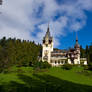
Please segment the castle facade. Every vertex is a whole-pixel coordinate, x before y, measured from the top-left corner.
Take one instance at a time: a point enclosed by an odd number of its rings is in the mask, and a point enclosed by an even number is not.
[[[46,61],[53,66],[57,66],[62,65],[66,63],[71,64],[81,64],[81,62],[85,65],[87,65],[87,62],[86,58],[80,58],[80,46],[78,42],[78,37],[76,37],[76,42],[74,48],[68,49],[70,50],[66,50],[54,49],[53,46],[53,38],[50,34],[50,30],[48,25],[47,31],[44,37],[43,36],[42,47],[42,60],[43,62]]]

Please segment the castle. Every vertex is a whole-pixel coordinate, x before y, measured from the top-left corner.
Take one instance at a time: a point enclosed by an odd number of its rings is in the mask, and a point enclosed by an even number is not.
[[[57,66],[62,65],[66,63],[71,64],[81,64],[81,62],[85,65],[87,65],[87,61],[86,58],[80,58],[80,46],[78,42],[78,37],[76,37],[76,42],[74,48],[72,48],[68,50],[64,50],[54,49],[53,46],[53,38],[50,34],[50,30],[48,25],[47,31],[44,37],[43,36],[42,49],[42,60],[43,62],[46,61],[53,66]]]

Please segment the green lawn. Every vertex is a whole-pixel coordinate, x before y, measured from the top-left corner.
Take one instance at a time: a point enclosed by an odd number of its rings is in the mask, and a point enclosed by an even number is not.
[[[0,76],[0,92],[92,92],[92,72],[88,71],[84,71],[82,67],[74,67],[73,69],[69,70],[64,70],[60,68],[54,67],[49,69],[43,70],[35,71],[30,67],[23,67],[19,68],[15,67],[13,67],[11,68],[9,73],[5,72],[7,73],[1,73]]]

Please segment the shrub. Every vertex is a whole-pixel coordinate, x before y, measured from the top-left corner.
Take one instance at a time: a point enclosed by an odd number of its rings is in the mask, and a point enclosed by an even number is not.
[[[89,63],[88,66],[88,70],[92,70],[92,63]]]
[[[68,64],[64,64],[62,67],[63,69],[68,70],[72,69],[72,65]]]
[[[44,62],[43,63],[43,68],[50,68],[52,66],[46,61]]]
[[[51,66],[47,61],[41,62],[43,61],[39,61],[33,64],[35,65],[33,66],[35,70],[36,69],[44,69],[52,67]]]
[[[89,70],[89,69],[88,65],[83,65],[84,69],[85,70]]]

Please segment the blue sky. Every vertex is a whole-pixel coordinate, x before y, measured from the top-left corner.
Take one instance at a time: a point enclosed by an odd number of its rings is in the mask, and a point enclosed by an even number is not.
[[[85,49],[86,44],[90,44],[92,40],[92,36],[91,38],[92,32],[92,25],[91,27],[92,21],[92,0],[7,0],[3,1],[3,6],[0,6],[0,12],[1,10],[2,14],[0,14],[0,38],[2,38],[4,36],[8,37],[7,38],[11,37],[14,38],[14,37],[24,40],[22,39],[33,41],[33,40],[37,43],[42,43],[42,39],[45,34],[47,30],[48,24],[49,22],[51,34],[54,38],[54,47],[56,47],[62,49],[68,48],[73,46],[75,44],[76,32],[78,33],[79,42]]]
[[[87,18],[87,22],[85,26],[77,32],[79,42],[80,46],[81,44],[83,48],[84,48],[87,46],[85,45],[90,45],[92,42],[92,12],[86,12]],[[62,42],[61,46],[58,47],[61,49],[63,49],[61,48],[66,49],[67,48],[68,50],[69,47],[73,47],[75,43],[76,37],[76,32],[72,32],[72,33],[67,34],[67,36],[66,36],[61,39],[61,44]],[[64,44],[63,45],[63,43],[64,43]]]

